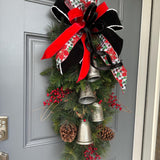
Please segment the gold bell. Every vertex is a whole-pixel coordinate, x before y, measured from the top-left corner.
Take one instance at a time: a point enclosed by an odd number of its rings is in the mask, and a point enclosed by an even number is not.
[[[84,105],[91,104],[95,102],[96,100],[96,98],[93,93],[89,85],[90,84],[87,84],[85,89],[83,90],[81,90],[79,101],[79,103],[83,104]]]
[[[92,105],[96,108],[95,109],[92,114],[92,121],[95,122],[100,122],[104,120],[103,111],[102,106],[100,104],[96,103],[95,103]]]
[[[88,81],[90,82],[94,82],[98,80],[99,78],[100,80],[100,75],[99,70],[98,70],[91,65],[90,64],[90,69],[88,75]],[[93,62],[95,67],[97,67],[97,62],[94,60]]]
[[[76,143],[80,145],[89,145],[93,143],[91,135],[91,132],[89,122],[87,121],[84,122],[82,119],[79,127],[78,135],[78,139],[77,139]]]

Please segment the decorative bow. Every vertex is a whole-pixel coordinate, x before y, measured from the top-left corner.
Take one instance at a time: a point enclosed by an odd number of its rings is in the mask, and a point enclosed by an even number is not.
[[[62,74],[65,67],[63,66],[72,65],[69,63],[73,63],[77,62],[82,61],[81,71],[79,75],[78,82],[86,77],[89,71],[90,64],[96,68],[100,70],[108,70],[110,69],[116,79],[119,83],[123,92],[126,88],[127,72],[122,63],[119,59],[118,56],[121,52],[123,41],[114,31],[122,29],[122,26],[119,19],[116,11],[108,9],[108,7],[105,2],[101,3],[97,8],[97,4],[96,6],[97,0],[91,0],[87,1],[83,0],[65,0],[65,7],[69,7],[68,16],[61,10],[56,5],[51,9],[56,9],[56,11],[52,11],[59,21],[63,14],[65,18],[65,22],[72,25],[64,31],[46,50],[42,58],[43,59],[50,58],[56,54],[56,60],[57,64]],[[104,67],[95,67],[93,62],[93,58],[95,55],[99,55],[105,63],[107,65]],[[92,43],[92,35],[96,36],[100,41],[99,45],[95,48]],[[58,5],[61,7],[63,5]],[[69,21],[66,20],[69,19]]]

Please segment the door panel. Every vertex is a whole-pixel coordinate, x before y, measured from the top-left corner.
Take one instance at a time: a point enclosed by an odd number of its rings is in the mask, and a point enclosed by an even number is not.
[[[41,72],[47,67],[51,66],[51,64],[50,60],[46,60],[41,65],[41,61],[40,58],[43,54],[45,49],[49,44],[48,40],[46,39],[48,38],[43,35],[30,33],[25,33],[25,57],[26,66],[25,70],[24,75],[26,75],[25,80],[26,80],[25,85],[26,86],[25,90],[24,90],[26,94],[25,99],[25,110],[24,114],[25,118],[24,117],[25,129],[25,146],[29,147],[33,146],[42,145],[46,144],[59,142],[56,135],[53,133],[52,124],[48,119],[44,120],[42,116],[45,108],[43,106],[42,101],[46,99],[46,91],[48,84],[48,80],[40,75]]]
[[[6,0],[0,2],[0,72],[0,115],[7,115],[9,118],[9,139],[6,141],[0,142],[0,151],[8,152],[11,160],[35,160],[59,160],[63,148],[63,144],[60,139],[52,130],[52,123],[48,120],[43,120],[41,116],[44,111],[43,102],[46,98],[46,91],[48,84],[48,80],[46,77],[40,76],[40,72],[47,68],[51,64],[50,60],[41,61],[40,59],[42,56],[49,43],[46,35],[51,19],[49,11],[53,1],[49,0],[13,0],[15,1]],[[134,122],[134,110],[135,104],[138,57],[140,21],[141,11],[141,1],[133,0],[106,0],[109,7],[117,9],[118,12],[125,29],[119,33],[124,39],[124,46],[121,57],[128,71],[128,81],[126,94],[122,95],[118,84],[115,91],[119,98],[121,103],[126,105],[132,112],[131,114],[121,112],[115,115],[110,126],[116,133],[116,137],[111,143],[111,148],[107,155],[106,160],[131,160],[132,153]]]

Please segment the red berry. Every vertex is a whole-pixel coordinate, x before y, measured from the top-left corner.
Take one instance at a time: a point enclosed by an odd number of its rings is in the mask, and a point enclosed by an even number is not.
[[[92,148],[90,147],[87,148],[90,150],[92,150]]]
[[[84,122],[86,122],[86,119],[83,119]]]
[[[51,94],[47,93],[47,97],[51,96],[49,95]]]
[[[102,100],[101,100],[97,103],[101,104],[102,102]]]

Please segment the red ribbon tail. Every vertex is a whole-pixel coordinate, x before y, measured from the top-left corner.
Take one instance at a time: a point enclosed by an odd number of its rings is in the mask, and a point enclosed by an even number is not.
[[[65,43],[69,41],[71,37],[72,37],[79,31],[83,28],[84,28],[84,25],[86,24],[81,25],[77,23],[74,23],[73,25],[68,28],[53,42],[52,43],[45,51],[43,57],[42,56],[41,60],[50,58],[56,54],[65,44]]]
[[[78,78],[77,83],[82,80],[86,77],[89,71],[90,65],[90,53],[86,47],[85,42],[86,36],[87,35],[83,34],[82,38],[81,38],[84,50],[84,52],[82,64],[80,73]]]

